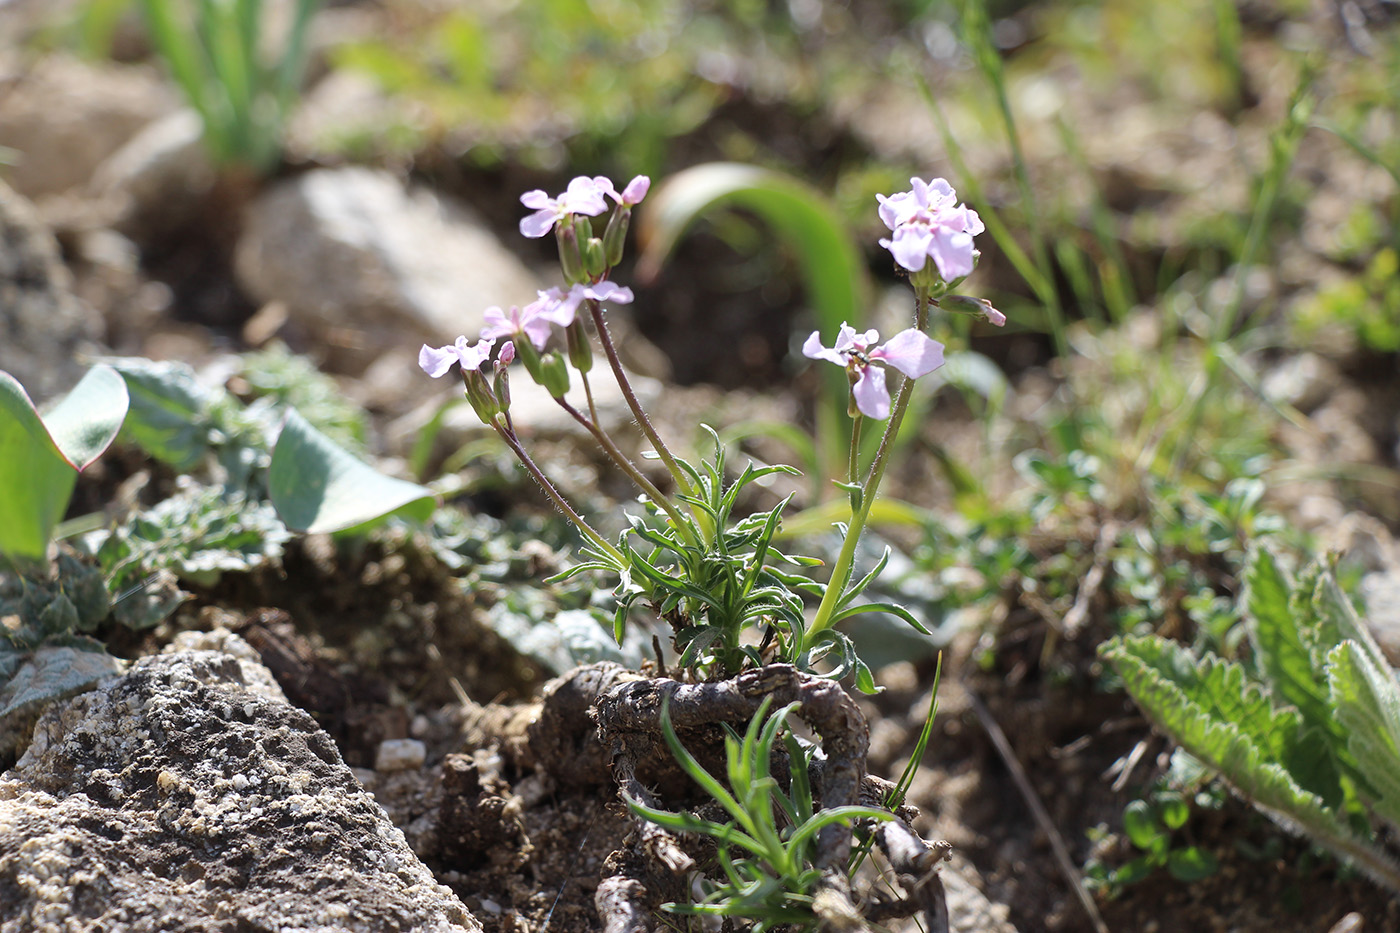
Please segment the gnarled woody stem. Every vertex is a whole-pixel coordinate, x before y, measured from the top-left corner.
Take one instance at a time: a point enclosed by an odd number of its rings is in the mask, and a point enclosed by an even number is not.
[[[820,736],[828,758],[818,780],[824,809],[859,803],[868,744],[868,726],[857,705],[837,683],[798,670],[791,665],[775,664],[718,683],[684,684],[670,679],[650,679],[621,684],[601,695],[596,707],[599,738],[612,755],[615,778],[630,778],[633,762],[644,755],[668,753],[661,739],[661,710],[667,699],[670,722],[679,732],[719,722],[744,723],[753,717],[766,697],[778,707],[797,702],[797,714]],[[825,886],[848,897],[848,883],[845,873],[851,846],[851,830],[843,824],[833,824],[819,831],[815,866],[822,872]]]

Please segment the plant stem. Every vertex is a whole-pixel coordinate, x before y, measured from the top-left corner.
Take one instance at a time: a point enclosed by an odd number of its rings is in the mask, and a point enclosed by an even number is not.
[[[591,419],[585,416],[560,396],[556,401],[581,425],[590,433],[613,461],[655,504],[665,512],[679,535],[686,539],[687,544],[698,546],[691,525],[669,500],[616,445],[608,435]]]
[[[499,421],[493,419],[492,426],[545,493],[573,524],[600,550],[616,563],[619,568],[625,568],[629,565],[623,554],[608,542],[580,516],[528,455],[516,436]]]
[[[906,376],[900,386],[867,479],[862,487],[860,509],[854,510],[842,547],[832,571],[832,575],[816,615],[803,640],[803,652],[810,650],[819,634],[832,625],[831,620],[851,575],[857,544],[868,518],[896,437],[912,396],[915,380]],[[922,332],[927,325],[929,297],[921,292],[916,295],[915,327]]]
[[[670,473],[678,488],[687,495],[695,495],[697,491],[688,476],[679,466],[650,421],[636,396],[623,368],[605,321],[600,303],[593,299],[588,299],[587,304],[603,350],[628,406],[642,431]],[[716,530],[706,514],[692,507],[692,513],[704,537],[713,538]]]
[[[688,494],[693,491],[689,477],[680,469],[672,455],[656,431],[642,407],[624,371],[604,319],[600,303],[593,299],[588,299],[587,303],[602,347],[628,406],[642,431],[652,445],[679,487]]]

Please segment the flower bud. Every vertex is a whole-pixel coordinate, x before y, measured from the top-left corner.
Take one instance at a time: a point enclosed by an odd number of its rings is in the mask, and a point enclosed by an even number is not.
[[[951,312],[967,314],[985,319],[996,326],[1004,326],[1006,319],[1005,315],[993,307],[987,299],[961,295],[946,295],[938,299],[938,307]]]
[[[501,411],[507,411],[511,403],[508,368],[507,364],[498,360],[494,367],[494,377],[492,383],[492,388],[498,402]]]
[[[581,373],[585,374],[591,370],[593,362],[593,358],[590,338],[586,331],[582,316],[578,317],[565,330],[566,344],[569,362]]]
[[[616,210],[611,217],[604,233],[603,240],[606,261],[609,268],[618,265],[622,259],[631,215],[630,207],[623,205]]]
[[[556,352],[551,352],[541,356],[540,377],[536,379],[540,385],[544,386],[552,398],[561,398],[566,394],[570,386],[570,379],[567,362],[563,356]]]
[[[608,266],[605,249],[601,239],[594,237],[587,240],[583,248],[584,266],[590,279],[596,279],[604,275],[608,271]]]
[[[558,245],[561,268],[567,282],[574,283],[583,281],[584,277],[583,261],[579,245],[578,234],[573,226],[562,225],[556,226],[556,237]]]
[[[540,354],[528,338],[513,342],[515,351],[533,380],[538,384],[543,384],[542,365]]]
[[[492,420],[502,409],[481,371],[475,369],[462,371],[466,397],[475,412],[484,424],[490,425]]]

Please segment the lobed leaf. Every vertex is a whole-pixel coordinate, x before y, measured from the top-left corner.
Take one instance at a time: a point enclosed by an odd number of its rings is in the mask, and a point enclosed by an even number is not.
[[[1296,738],[1299,719],[1295,710],[1273,710],[1257,686],[1245,681],[1241,666],[1209,657],[1199,662],[1178,644],[1153,636],[1117,637],[1101,646],[1100,654],[1111,663],[1135,701],[1162,731],[1197,758],[1214,769],[1258,808],[1289,830],[1306,834],[1333,852],[1350,859],[1379,882],[1400,891],[1400,863],[1360,835],[1317,794],[1304,789],[1281,762],[1289,745]]]

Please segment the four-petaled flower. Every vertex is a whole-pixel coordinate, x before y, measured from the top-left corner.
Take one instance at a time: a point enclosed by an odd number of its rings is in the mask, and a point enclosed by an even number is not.
[[[521,196],[521,204],[536,211],[520,221],[519,228],[522,235],[531,238],[542,238],[560,221],[574,214],[596,216],[606,212],[607,206],[604,196],[610,193],[617,197],[610,180],[602,176],[591,177],[579,176],[572,180],[565,191],[557,198],[551,198],[543,191],[538,189],[527,192]]]
[[[494,343],[494,339],[483,339],[473,346],[468,346],[465,336],[459,336],[453,345],[433,348],[425,344],[420,350],[419,365],[429,375],[434,378],[442,377],[454,363],[460,364],[464,371],[476,370],[489,359]]]
[[[803,344],[803,354],[809,358],[825,360],[845,368],[857,377],[852,391],[859,411],[868,417],[881,421],[889,416],[891,403],[884,370],[872,364],[879,363],[893,367],[911,379],[923,376],[943,365],[943,345],[913,327],[902,331],[877,348],[873,345],[879,340],[878,331],[871,329],[862,334],[843,322],[834,347],[828,348],[821,343],[820,334],[814,331]]]
[[[927,258],[932,258],[941,277],[948,282],[970,275],[974,267],[973,237],[985,229],[976,212],[957,202],[956,193],[944,178],[936,178],[927,183],[918,178],[911,178],[912,190],[888,196],[878,195],[880,217],[894,235],[889,239],[880,239],[880,245],[890,250],[899,265],[912,272],[923,270]]]
[[[586,299],[624,304],[632,303],[634,296],[630,289],[607,280],[594,283],[576,283],[566,291],[557,287],[538,292],[539,298],[525,310],[535,308],[535,316],[564,327],[570,326],[574,319],[579,305]]]
[[[484,312],[484,326],[481,332],[482,338],[497,339],[505,336],[517,341],[524,335],[536,349],[543,349],[548,340],[554,323],[553,317],[545,313],[546,307],[544,301],[536,301],[522,308],[512,305],[507,312],[493,305]]]

